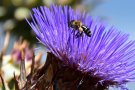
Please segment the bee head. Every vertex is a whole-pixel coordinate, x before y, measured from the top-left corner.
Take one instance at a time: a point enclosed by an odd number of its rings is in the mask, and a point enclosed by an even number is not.
[[[72,21],[68,22],[68,27],[73,27],[75,20],[70,20]]]

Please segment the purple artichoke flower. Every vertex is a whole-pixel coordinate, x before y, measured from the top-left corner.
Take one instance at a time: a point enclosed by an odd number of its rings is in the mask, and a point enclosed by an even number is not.
[[[31,14],[32,20],[33,21],[28,21],[29,24],[37,36],[38,39],[48,50],[50,52],[55,56],[60,59],[61,62],[63,62],[64,66],[68,67],[74,71],[83,74],[81,79],[80,80],[79,85],[91,86],[91,85],[95,86],[93,88],[100,85],[101,86],[105,87],[112,86],[121,86],[126,83],[135,80],[135,58],[134,60],[135,54],[135,41],[129,41],[128,39],[129,35],[116,30],[116,29],[112,27],[108,29],[105,24],[97,20],[91,19],[93,18],[85,13],[81,13],[78,9],[78,11],[74,11],[71,7],[66,6],[62,7],[62,6],[51,5],[49,9],[45,6],[41,6],[40,8],[33,8],[33,13]],[[83,24],[89,28],[92,34],[89,38],[84,32],[82,37],[76,38],[74,34],[78,32],[78,30],[75,30],[75,33],[72,32],[74,28],[70,28],[68,24],[71,20],[78,20],[82,22]],[[93,90],[95,89],[91,89],[89,90]],[[97,89],[95,90],[99,90],[101,89]],[[85,89],[86,90],[89,88]]]

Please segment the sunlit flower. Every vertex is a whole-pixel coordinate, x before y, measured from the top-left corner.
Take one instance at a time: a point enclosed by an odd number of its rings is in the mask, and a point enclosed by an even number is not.
[[[107,88],[109,86],[120,86],[130,81],[134,81],[135,79],[135,73],[134,75],[135,67],[135,60],[133,59],[135,56],[135,42],[133,41],[129,41],[128,38],[129,35],[116,30],[116,29],[112,27],[108,29],[104,23],[100,22],[97,20],[93,20],[91,16],[87,15],[86,13],[82,13],[78,11],[75,12],[71,7],[65,6],[64,7],[60,6],[51,5],[50,8],[45,7],[41,6],[40,8],[33,8],[33,12],[31,15],[32,19],[31,23],[29,20],[28,22],[31,27],[37,36],[38,39],[48,50],[50,52],[57,57],[63,62],[63,67],[67,67],[78,73],[79,83],[77,87],[81,87],[79,88],[85,90],[92,88],[96,90],[100,88],[100,90]],[[79,20],[91,30],[92,34],[91,38],[84,34],[83,35],[82,37],[76,38],[74,34],[72,31],[73,29],[68,27],[68,22],[72,21],[70,20]],[[72,78],[72,74],[68,74],[71,76]],[[78,32],[77,29],[76,32]]]

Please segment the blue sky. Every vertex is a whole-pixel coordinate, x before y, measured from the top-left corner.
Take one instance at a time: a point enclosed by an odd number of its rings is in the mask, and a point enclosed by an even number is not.
[[[119,30],[126,33],[130,34],[130,39],[135,40],[135,0],[104,0],[104,2],[98,6],[96,8],[92,13],[92,15],[97,16],[101,16],[106,17],[109,24],[114,26]],[[135,90],[135,83],[129,83],[127,86],[129,89],[130,90]],[[112,90],[114,90],[113,88]]]
[[[122,31],[130,34],[130,39],[135,39],[135,0],[104,0],[104,2],[97,7],[92,13],[94,16],[103,16],[107,17],[107,21],[108,19],[109,24],[113,25],[118,29]]]

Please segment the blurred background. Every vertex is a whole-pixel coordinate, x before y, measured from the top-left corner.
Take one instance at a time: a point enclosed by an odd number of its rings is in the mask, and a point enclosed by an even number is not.
[[[13,67],[13,69],[17,69],[16,73],[17,72],[19,72],[18,67],[16,64],[14,65],[14,62],[12,61],[10,56],[14,57],[13,52],[15,51],[19,51],[20,49],[19,50],[14,47],[21,48],[22,48],[18,46],[24,45],[26,47],[22,47],[24,48],[28,48],[31,46],[35,48],[39,47],[41,47],[37,50],[34,49],[34,52],[40,53],[40,49],[43,47],[39,45],[34,35],[31,31],[31,29],[30,27],[25,20],[25,18],[29,18],[30,11],[32,7],[37,7],[43,5],[49,6],[52,2],[53,3],[61,5],[69,5],[73,7],[74,9],[78,9],[78,8],[82,10],[88,11],[88,13],[94,17],[98,17],[102,18],[100,19],[109,23],[109,25],[113,25],[115,27],[119,30],[126,33],[130,34],[130,38],[131,40],[135,40],[135,32],[134,34],[135,26],[135,4],[134,6],[135,1],[133,0],[0,0],[0,49],[2,53],[3,51],[6,58],[4,65],[5,64],[10,63],[8,66],[8,68]],[[126,85],[129,89],[130,90],[135,90],[135,83],[130,83]],[[9,72],[7,73],[6,73],[1,70],[0,69],[0,73],[2,73],[5,77],[6,75],[4,74],[9,74]],[[0,63],[0,68],[3,68],[3,65],[2,60]],[[9,80],[5,80],[5,81],[9,82],[13,82],[11,80],[13,79],[9,78]],[[16,44],[15,45],[16,41],[21,42],[21,44]],[[8,84],[9,87],[13,89],[12,85],[10,84]],[[42,58],[45,57],[47,57],[43,54],[42,53]],[[12,72],[10,72],[10,74],[14,73]],[[116,89],[111,89],[111,88],[109,89],[114,90]],[[12,66],[11,64],[12,64],[15,66]],[[0,90],[2,90],[1,88],[0,86]],[[31,51],[31,48],[30,50],[27,51]],[[6,61],[7,60],[8,58],[8,61]],[[9,77],[8,75],[6,76]],[[27,41],[27,45],[26,43]],[[1,87],[1,83],[0,85]]]

